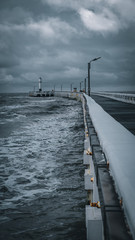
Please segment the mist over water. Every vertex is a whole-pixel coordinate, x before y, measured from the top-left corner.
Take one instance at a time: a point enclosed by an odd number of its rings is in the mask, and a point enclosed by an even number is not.
[[[74,240],[85,239],[85,211],[86,195],[83,182],[84,168],[82,163],[84,135],[83,116],[81,103],[76,101],[62,98],[30,98],[26,95],[20,94],[0,95],[0,144],[1,148],[0,153],[0,240],[20,239],[53,240]]]

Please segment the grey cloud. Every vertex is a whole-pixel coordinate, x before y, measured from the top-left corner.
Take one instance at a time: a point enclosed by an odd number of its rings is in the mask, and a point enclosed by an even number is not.
[[[14,58],[10,59],[12,58],[9,59],[8,57],[4,57],[0,59],[0,68],[10,68],[14,66],[17,66],[19,64],[17,59],[12,59]]]
[[[20,7],[16,7],[16,5],[14,8],[10,9],[5,9],[1,10],[0,19],[1,24],[7,24],[5,23],[11,24],[15,24],[17,25],[27,22],[30,17],[32,17],[33,14],[29,12],[24,10],[24,9]]]
[[[69,8],[73,9],[77,11],[80,11],[80,9],[88,10],[93,13],[99,15],[99,12],[102,16],[105,11],[108,11],[110,12],[110,20],[114,20],[114,16],[115,16],[116,24],[119,20],[119,18],[122,22],[120,23],[125,26],[126,22],[129,21],[135,21],[135,14],[134,16],[135,8],[135,4],[133,0],[126,1],[124,2],[121,0],[90,0],[92,1],[86,0],[83,1],[79,0],[73,0],[75,1],[69,0],[70,1],[62,0],[40,0],[44,3],[48,3],[48,4],[61,9],[65,9]],[[108,19],[107,14],[108,16],[107,12],[106,12],[106,16]],[[117,18],[116,16],[118,16],[118,20]],[[111,16],[112,14],[112,18]]]
[[[1,65],[0,74],[0,82],[1,90],[5,91],[14,90],[15,82],[18,91],[27,90],[31,89],[37,80],[41,75],[46,83],[46,80],[49,87],[57,86],[57,89],[62,84],[68,89],[72,82],[79,87],[79,83],[87,76],[87,63],[93,58],[100,56],[102,57],[100,61],[96,61],[92,65],[91,71],[92,89],[101,90],[122,89],[135,89],[134,78],[135,80],[134,59],[135,39],[134,20],[133,16],[128,17],[125,11],[119,16],[121,0],[114,0],[104,1],[100,0],[92,1],[71,1],[71,5],[67,7],[67,1],[55,0],[57,1],[47,0],[38,1],[34,0],[27,1],[14,0],[10,1],[1,1],[0,20],[0,61]],[[101,30],[94,31],[83,23],[79,13],[81,8],[91,11],[96,18],[101,10],[101,15],[103,11],[106,18],[105,9],[108,9],[108,17],[113,18],[119,23],[117,31],[108,30],[107,34],[101,34]],[[126,19],[127,23],[125,27],[121,19]],[[129,10],[132,5],[132,1],[129,1],[130,5]]]

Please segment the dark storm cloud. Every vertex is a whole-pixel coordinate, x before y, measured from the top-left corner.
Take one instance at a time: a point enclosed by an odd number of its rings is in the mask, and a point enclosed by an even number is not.
[[[0,68],[10,68],[19,64],[17,59],[15,60],[16,59],[11,59],[4,57],[1,59],[0,60]]]
[[[38,77],[42,76],[45,81],[49,82],[48,86],[52,87],[55,83],[58,87],[62,84],[69,88],[70,83],[74,81],[74,85],[79,86],[79,84],[87,75],[87,62],[96,57],[103,56],[100,60],[92,63],[91,76],[93,90],[114,90],[135,89],[135,72],[134,68],[135,36],[134,24],[135,20],[135,3],[131,0],[125,3],[121,0],[84,0],[83,2],[80,0],[69,1],[63,0],[28,0],[14,0],[10,1],[0,1],[0,68],[1,66],[0,75],[1,91],[9,90],[9,86],[13,92],[12,83],[22,89],[26,89],[26,83],[28,87],[33,86],[33,82],[37,81]]]

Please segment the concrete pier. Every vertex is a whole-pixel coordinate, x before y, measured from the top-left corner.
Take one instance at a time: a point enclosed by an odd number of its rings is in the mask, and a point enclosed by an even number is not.
[[[96,105],[92,99],[85,95],[86,97],[86,101],[84,110],[84,114],[86,121],[87,137],[89,137],[90,143],[90,147],[92,151],[92,161],[94,165],[94,170],[96,182],[95,189],[99,189],[96,198],[97,201],[93,201],[92,205],[90,201],[90,206],[96,207],[100,207],[101,211],[101,220],[103,228],[101,236],[103,237],[99,239],[114,239],[128,240],[133,239],[132,236],[133,222],[128,226],[127,222],[130,221],[125,216],[125,208],[123,208],[123,200],[118,193],[118,189],[116,188],[117,178],[121,173],[121,169],[118,168],[118,163],[115,159],[119,157],[113,154],[114,158],[111,159],[111,163],[115,163],[115,170],[119,169],[119,174],[112,177],[112,172],[109,160],[110,160],[110,153],[106,154],[107,148],[112,147],[110,144],[110,139],[114,138],[114,134],[118,135],[117,137],[117,148],[116,145],[116,137],[114,143],[114,154],[118,148],[122,154],[122,149],[125,151],[124,145],[118,142],[118,136],[122,139],[123,134],[129,137],[134,144],[134,139],[122,126],[103,111],[99,105]],[[97,239],[94,235],[88,234],[91,228],[86,223],[87,229],[87,239]],[[123,177],[120,182],[122,188],[124,187],[122,183],[124,179]],[[99,229],[97,229],[97,232],[101,232],[101,228],[99,224]],[[91,194],[89,199],[91,202],[93,194]],[[129,201],[132,200],[128,195]],[[107,126],[110,127],[107,132]],[[107,142],[107,136],[110,137]],[[105,139],[102,144],[102,138]],[[128,189],[124,189],[128,193]],[[90,214],[86,213],[86,217]],[[106,148],[105,146],[103,143],[106,143]],[[126,204],[130,204],[127,201]],[[111,124],[112,121],[112,127],[109,123]],[[96,130],[94,129],[96,125]],[[120,136],[118,131],[120,131]],[[120,165],[124,166],[122,163]],[[88,208],[85,209],[88,211]]]
[[[54,96],[54,92],[52,91],[44,91],[40,90],[42,91],[35,91],[29,92],[29,96],[32,97],[50,97]]]
[[[107,239],[113,240],[117,239],[124,240],[129,240],[133,239],[130,229],[127,224],[127,220],[125,217],[125,213],[123,208],[122,201],[116,191],[114,179],[112,177],[110,170],[109,162],[106,158],[106,156],[101,145],[98,137],[98,133],[96,130],[90,115],[89,116],[89,111],[86,99],[81,94],[80,96],[82,103],[84,115],[85,135],[84,147],[83,162],[86,168],[84,174],[84,187],[87,192],[87,201],[88,203],[85,208],[86,224],[87,240],[109,240]]]

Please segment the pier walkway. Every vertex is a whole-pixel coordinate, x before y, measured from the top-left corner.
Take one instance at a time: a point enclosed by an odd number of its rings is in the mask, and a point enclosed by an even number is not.
[[[119,122],[132,133],[135,135],[135,104],[132,104],[119,101],[109,98],[96,95],[92,95],[92,98],[108,113],[115,119]]]

